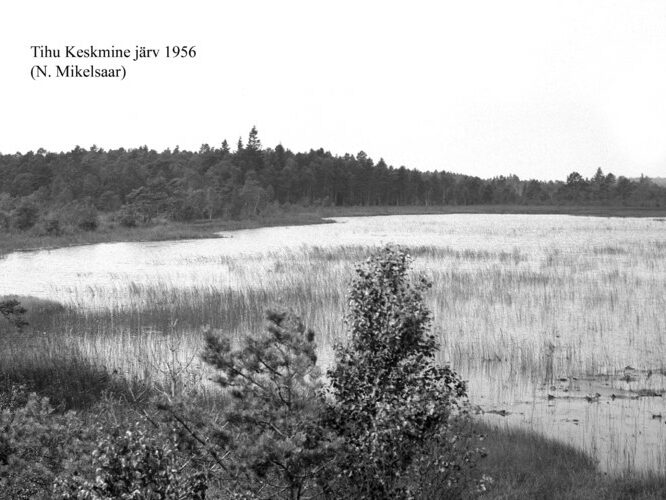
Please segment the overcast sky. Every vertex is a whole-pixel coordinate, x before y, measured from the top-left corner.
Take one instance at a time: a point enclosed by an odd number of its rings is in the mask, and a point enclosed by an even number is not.
[[[423,170],[445,170],[488,177],[515,174],[522,178],[563,179],[575,169],[588,178],[598,167],[624,176],[666,176],[666,0],[598,0],[402,2],[227,1],[203,2],[59,1],[2,2],[0,41],[0,153],[70,149],[76,145],[109,148],[147,146],[160,151],[166,148],[197,149],[203,142],[217,147],[225,137],[234,146],[256,124],[264,147],[281,144],[296,152],[322,147],[336,154],[364,152],[376,160]],[[126,61],[126,80],[52,78],[33,81],[28,73],[32,64],[49,62],[32,59],[31,44],[61,48],[65,45],[132,48],[138,45],[164,49],[167,44],[196,45],[196,59]],[[115,60],[62,60],[49,63],[102,67],[117,66]]]

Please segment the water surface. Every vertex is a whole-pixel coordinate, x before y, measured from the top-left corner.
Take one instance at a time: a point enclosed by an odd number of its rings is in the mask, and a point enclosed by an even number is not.
[[[428,300],[435,317],[433,327],[443,343],[441,361],[451,362],[469,381],[470,396],[479,413],[499,425],[526,426],[578,446],[596,455],[604,470],[639,469],[666,471],[666,407],[661,395],[666,389],[664,374],[666,322],[666,223],[657,219],[577,217],[558,215],[455,214],[336,218],[334,224],[266,228],[222,233],[218,239],[140,243],[115,243],[11,254],[0,260],[0,294],[33,295],[91,311],[123,307],[140,308],[148,289],[173,290],[203,289],[260,290],[293,284],[293,273],[317,273],[317,287],[337,287],[343,294],[354,263],[337,257],[334,249],[398,243],[415,250],[415,266],[428,274],[435,284]],[[317,318],[315,326],[335,337],[343,328],[338,310],[334,308]],[[332,250],[330,259],[315,257],[312,248]]]

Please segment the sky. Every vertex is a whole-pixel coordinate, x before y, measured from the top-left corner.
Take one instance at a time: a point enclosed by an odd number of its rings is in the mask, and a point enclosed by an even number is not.
[[[37,0],[1,3],[0,54],[0,152],[5,154],[45,148],[50,151],[69,150],[76,146],[174,148],[197,150],[205,143],[218,148],[224,138],[233,146],[256,125],[264,147],[282,145],[296,152],[322,148],[336,154],[365,152],[376,161],[423,170],[444,170],[485,177],[514,174],[522,178],[563,180],[574,170],[589,178],[599,168],[624,176],[666,176],[666,1],[660,0],[393,1],[272,1],[108,2]],[[136,62],[101,59],[33,59],[31,45],[131,48],[138,45],[165,50],[166,45],[196,45],[196,57],[189,59],[144,59]],[[34,64],[126,67],[126,79],[46,78],[32,80],[30,70]]]

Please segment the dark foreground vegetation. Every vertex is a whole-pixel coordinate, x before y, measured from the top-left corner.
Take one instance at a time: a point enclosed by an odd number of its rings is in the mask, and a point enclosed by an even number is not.
[[[321,149],[296,154],[280,145],[273,148],[263,148],[254,127],[244,145],[240,138],[233,152],[225,140],[219,148],[203,145],[198,152],[171,150],[157,152],[148,148],[105,150],[93,146],[89,149],[77,148],[66,153],[34,152],[0,155],[0,241],[6,240],[0,251],[101,241],[164,239],[210,236],[212,229],[248,227],[259,225],[298,223],[306,218],[350,212],[364,214],[378,213],[473,211],[486,212],[569,213],[603,215],[664,215],[666,208],[666,187],[647,178],[631,179],[598,170],[590,179],[572,171],[565,181],[522,180],[515,176],[486,179],[443,171],[427,172],[387,165],[383,160],[375,162],[365,154],[335,156]],[[191,225],[193,221],[208,221],[208,225]]]
[[[351,290],[348,323],[349,343],[336,347],[335,362],[325,383],[317,365],[315,334],[290,312],[268,312],[266,331],[236,341],[222,332],[207,330],[201,359],[211,368],[211,381],[219,387],[205,399],[186,397],[169,387],[144,388],[104,373],[103,367],[73,366],[67,376],[89,386],[81,395],[95,393],[94,383],[108,385],[97,401],[70,398],[58,391],[53,402],[30,390],[49,391],[49,384],[58,385],[66,367],[29,373],[18,367],[3,374],[0,462],[2,489],[10,498],[292,498],[432,498],[434,494],[455,497],[474,495],[484,491],[490,479],[479,474],[476,465],[483,453],[466,413],[465,385],[450,368],[437,366],[433,359],[438,346],[429,331],[430,315],[423,302],[423,292],[430,284],[423,278],[408,278],[409,256],[399,249],[387,248],[358,268]],[[26,327],[23,307],[15,300],[4,300],[1,309],[4,319],[19,329]]]
[[[149,384],[112,372],[62,348],[50,363],[33,363],[27,354],[17,363],[0,366],[0,498],[151,498],[369,498],[664,498],[666,481],[656,477],[611,477],[598,472],[592,459],[568,447],[527,432],[498,429],[474,420],[468,413],[465,385],[451,368],[433,362],[438,347],[429,330],[431,316],[422,299],[430,283],[421,277],[410,278],[408,257],[402,250],[388,247],[358,267],[348,298],[347,343],[337,346],[326,381],[318,369],[315,336],[292,312],[268,312],[266,330],[238,340],[225,332],[205,329],[204,349],[200,356],[208,370],[199,382],[208,389],[184,393],[177,385],[181,366],[176,360],[165,366],[175,383]],[[58,304],[26,300],[0,300],[0,332],[24,346],[26,353],[33,344],[45,348],[59,339],[42,339],[50,316],[58,314]]]

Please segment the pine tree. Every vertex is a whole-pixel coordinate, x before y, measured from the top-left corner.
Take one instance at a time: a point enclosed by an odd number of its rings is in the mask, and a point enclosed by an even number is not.
[[[260,151],[262,147],[261,142],[258,137],[258,132],[256,126],[253,126],[249,134],[247,145],[247,150],[254,151]]]
[[[300,499],[318,491],[317,479],[320,472],[335,456],[336,440],[334,434],[320,425],[320,417],[324,407],[320,394],[322,382],[316,363],[316,349],[313,330],[306,329],[298,317],[289,313],[268,312],[268,329],[264,334],[245,337],[240,348],[234,349],[228,338],[222,338],[210,333],[206,337],[206,345],[203,360],[220,371],[216,382],[228,391],[231,400],[221,410],[227,423],[226,427],[217,434],[217,441],[227,455],[231,489],[250,497],[261,492],[261,498],[279,498]]]

